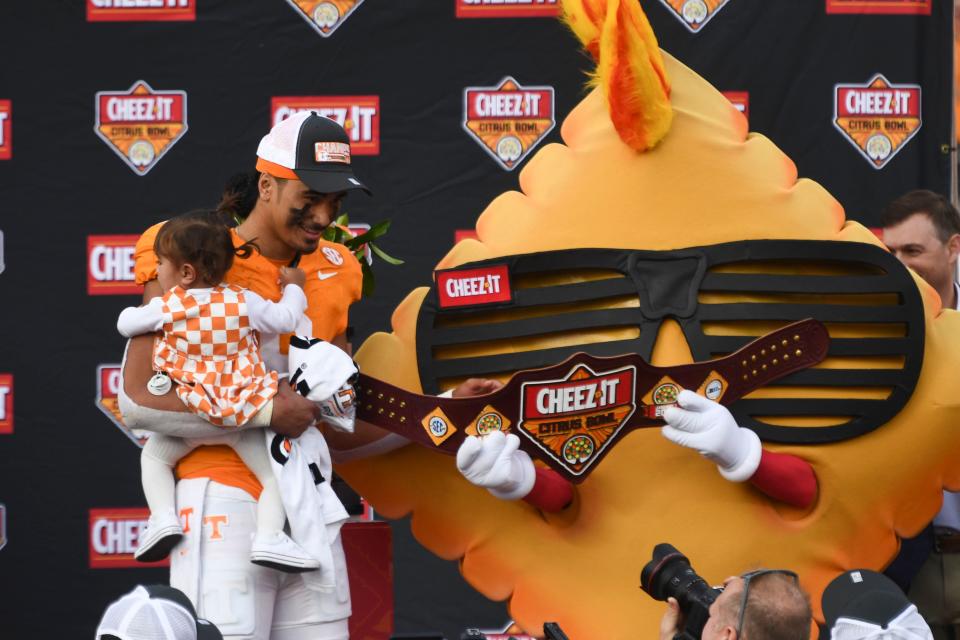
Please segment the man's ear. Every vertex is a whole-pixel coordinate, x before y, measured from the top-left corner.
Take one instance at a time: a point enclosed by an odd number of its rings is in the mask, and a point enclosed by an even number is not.
[[[272,193],[276,190],[276,181],[270,175],[265,172],[261,172],[258,181],[258,191],[260,199],[266,202],[268,202]]]
[[[197,279],[197,271],[190,263],[184,263],[180,268],[181,285],[185,288],[189,288]]]
[[[960,254],[960,234],[954,234],[947,240],[946,246],[949,253],[951,264],[956,264],[957,259]]]

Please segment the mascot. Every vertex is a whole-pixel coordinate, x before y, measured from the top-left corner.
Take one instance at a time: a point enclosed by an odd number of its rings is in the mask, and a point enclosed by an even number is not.
[[[730,407],[739,425],[759,435],[764,453],[802,460],[816,477],[816,494],[801,507],[773,499],[748,482],[730,482],[711,461],[663,437],[659,429],[636,429],[621,437],[575,486],[569,506],[547,514],[522,501],[501,500],[465,481],[451,457],[415,445],[339,466],[340,473],[386,517],[412,516],[412,531],[424,546],[443,558],[460,561],[465,580],[490,599],[509,600],[509,610],[522,628],[538,633],[545,620],[556,620],[571,638],[631,638],[654,633],[664,607],[639,590],[641,569],[657,543],[670,542],[712,583],[759,566],[795,569],[815,604],[833,576],[857,566],[881,569],[898,553],[898,538],[916,535],[936,514],[943,488],[960,489],[960,401],[955,372],[960,356],[960,318],[943,310],[935,292],[886,253],[870,231],[846,219],[841,205],[816,183],[798,178],[795,165],[765,137],[748,133],[746,120],[722,95],[695,73],[660,50],[637,0],[564,0],[567,24],[597,62],[593,89],[563,122],[562,143],[543,147],[519,175],[520,191],[504,193],[477,220],[478,240],[460,241],[437,266],[437,283],[446,269],[502,268],[510,280],[510,296],[500,296],[488,269],[485,291],[496,304],[445,305],[438,285],[414,290],[393,313],[391,334],[375,334],[355,357],[365,373],[413,393],[435,394],[473,375],[509,380],[516,371],[555,365],[578,351],[604,357],[631,352],[660,367],[699,363],[732,354],[752,340],[809,316],[823,323],[830,337],[824,360],[751,392]],[[592,454],[590,447],[573,450],[572,456]]]

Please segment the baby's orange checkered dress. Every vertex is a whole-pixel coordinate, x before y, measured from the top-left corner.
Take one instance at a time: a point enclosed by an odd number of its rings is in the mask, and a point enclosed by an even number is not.
[[[251,327],[243,290],[234,286],[220,285],[209,290],[209,302],[202,302],[178,285],[162,297],[163,337],[158,339],[154,353],[154,367],[167,373],[176,384],[176,393],[188,408],[215,425],[229,427],[242,426],[267,404],[278,391],[278,377],[276,372],[266,370],[260,355],[257,334]]]

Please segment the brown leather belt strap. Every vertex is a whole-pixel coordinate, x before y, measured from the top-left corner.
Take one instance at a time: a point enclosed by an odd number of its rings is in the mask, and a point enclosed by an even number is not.
[[[690,389],[726,405],[767,383],[824,360],[830,339],[823,324],[810,319],[797,322],[753,341],[735,353],[720,359],[670,367],[653,367],[635,354],[602,358],[579,352],[560,364],[542,369],[519,371],[503,388],[489,395],[466,398],[448,398],[418,395],[361,373],[358,385],[358,418],[431,448],[453,455],[467,435],[481,436],[494,430],[513,431],[521,437],[521,448],[575,482],[581,481],[620,437],[634,429],[660,425],[662,411],[673,404],[680,389]]]

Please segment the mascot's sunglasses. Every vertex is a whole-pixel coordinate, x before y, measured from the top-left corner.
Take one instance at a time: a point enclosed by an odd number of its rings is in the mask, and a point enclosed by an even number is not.
[[[667,251],[611,249],[574,249],[502,257],[438,271],[417,320],[417,358],[424,393],[435,393],[449,382],[473,376],[497,376],[556,364],[580,351],[603,357],[633,352],[649,362],[660,327],[669,319],[678,323],[695,362],[730,354],[757,337],[806,317],[825,323],[832,338],[826,361],[816,368],[796,372],[734,403],[730,408],[741,426],[752,428],[764,441],[802,444],[831,442],[863,435],[890,420],[909,400],[921,371],[924,347],[924,310],[918,288],[907,269],[889,253],[871,244],[832,241],[754,240]]]

